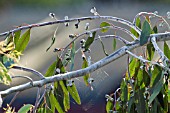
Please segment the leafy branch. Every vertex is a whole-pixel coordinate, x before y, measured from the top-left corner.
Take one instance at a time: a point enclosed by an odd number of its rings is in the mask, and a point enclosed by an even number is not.
[[[68,15],[62,20],[58,20],[52,12],[50,15],[55,21],[26,25],[14,29],[0,34],[0,36],[6,36],[5,41],[0,42],[0,81],[5,84],[9,84],[13,78],[20,77],[28,79],[30,81],[17,86],[13,86],[2,91],[0,91],[0,96],[4,97],[5,96],[17,92],[11,102],[12,103],[15,99],[18,93],[25,90],[35,87],[38,87],[36,101],[34,106],[29,104],[22,107],[18,112],[37,112],[47,112],[54,113],[56,109],[60,113],[67,112],[70,108],[70,96],[74,99],[77,104],[81,104],[81,100],[75,84],[72,78],[83,77],[85,84],[93,89],[91,85],[94,80],[90,75],[90,73],[110,63],[127,54],[132,56],[132,58],[128,57],[128,68],[119,88],[112,94],[106,96],[107,100],[106,109],[107,113],[116,111],[121,112],[136,112],[140,113],[147,112],[155,112],[155,108],[160,112],[167,112],[168,99],[167,98],[169,90],[168,89],[168,82],[170,70],[169,67],[169,54],[170,50],[165,41],[170,40],[170,32],[158,33],[157,26],[152,28],[151,21],[151,17],[157,17],[168,26],[169,31],[169,25],[164,17],[154,13],[142,12],[136,15],[133,22],[121,18],[110,16],[100,16],[95,7],[89,11],[95,16],[82,17],[80,18],[68,18]],[[77,30],[81,21],[98,20],[106,20],[101,23],[99,28],[89,30],[89,22],[85,27],[85,32],[74,35],[72,34],[68,36],[73,40],[62,48],[55,48],[54,52],[58,52],[57,59],[53,62],[44,75],[33,69],[17,65],[23,52],[29,43],[30,37],[31,29],[35,27],[39,27],[56,24],[65,24],[67,28],[70,22],[76,22],[75,26]],[[87,56],[86,52],[90,52],[91,45],[99,39],[106,57],[92,64],[90,62],[86,57]],[[106,53],[104,44],[100,38],[113,38],[113,48],[116,49],[116,40],[122,41],[125,45],[110,54]],[[11,68],[28,72],[37,75],[40,79],[35,81],[31,78],[26,76],[13,76],[12,78],[8,72]],[[122,37],[115,34],[104,35],[96,37],[97,32],[106,33],[110,30],[119,30],[132,37],[133,41],[129,41]],[[75,59],[75,54],[81,51],[82,57],[82,69],[73,71]],[[139,47],[146,48],[143,52],[142,56],[137,55],[131,51]],[[86,40],[82,39],[80,42],[80,48],[76,51],[75,45],[76,41],[84,35],[88,36]],[[122,27],[116,26],[112,24],[113,21],[129,26],[130,30]],[[155,50],[160,55],[160,59],[152,62]],[[164,53],[156,43],[164,40]],[[56,38],[52,38],[52,42],[50,46],[47,50],[54,44]],[[61,94],[63,98],[61,103],[57,94]],[[46,88],[41,96],[41,87]],[[67,70],[66,70],[70,63],[70,70],[68,73]],[[142,23],[140,16],[144,17],[144,21]],[[27,29],[21,36],[21,31],[26,29]],[[9,105],[7,109],[13,110]],[[59,26],[58,26],[55,32],[56,33]],[[164,100],[162,103],[161,99]]]

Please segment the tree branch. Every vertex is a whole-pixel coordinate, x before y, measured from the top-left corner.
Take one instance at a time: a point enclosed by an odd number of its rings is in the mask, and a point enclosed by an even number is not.
[[[140,34],[141,30],[137,27],[131,23],[131,22],[121,18],[110,16],[90,16],[86,17],[76,18],[71,18],[67,20],[58,20],[47,22],[40,23],[27,25],[26,26],[22,26],[11,30],[3,33],[0,33],[0,36],[4,36],[17,31],[27,29],[36,27],[40,27],[50,25],[69,22],[79,21],[77,20],[81,21],[90,20],[99,19],[103,19],[110,20],[124,24],[134,29]]]
[[[21,70],[23,71],[30,72],[38,76],[42,79],[46,78],[43,76],[44,75],[39,72],[33,69],[25,67],[19,66],[14,66],[11,68]]]
[[[106,57],[93,64],[86,68],[70,72],[64,73],[65,74],[60,74],[49,77],[47,77],[44,79],[36,81],[33,82],[33,85],[32,85],[29,83],[27,83],[20,85],[12,87],[3,91],[0,91],[0,95],[5,95],[10,94],[14,92],[22,91],[30,88],[37,87],[42,87],[43,85],[57,81],[63,80],[67,80],[73,78],[80,77],[92,72],[110,63],[121,57],[127,53],[126,50],[130,51],[140,46],[140,41],[138,40],[134,40],[130,45],[124,46],[119,49],[113,53]],[[170,40],[170,32],[166,32],[168,33],[151,34],[149,38],[147,44],[150,43],[151,38],[155,37],[156,41],[163,41]]]

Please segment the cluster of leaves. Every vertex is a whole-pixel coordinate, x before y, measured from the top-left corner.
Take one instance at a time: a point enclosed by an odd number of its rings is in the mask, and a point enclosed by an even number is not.
[[[63,80],[61,81],[55,82],[50,86],[51,88],[50,90],[46,92],[45,101],[43,102],[38,110],[39,113],[54,113],[56,109],[59,113],[62,113],[67,112],[70,108],[70,96],[74,99],[77,104],[81,104],[80,98],[76,87],[73,81],[71,80]],[[71,63],[70,67],[71,71],[74,67],[74,64],[75,48],[74,42],[73,42],[71,47],[66,54],[64,59],[62,60],[58,55],[56,61],[52,63],[50,67],[48,69],[45,75],[45,77],[48,77],[53,76],[57,74],[61,74],[66,73],[66,68],[69,63]]]
[[[9,73],[8,72],[11,67],[17,63],[20,57],[20,56],[27,46],[30,38],[30,29],[27,31],[21,36],[21,31],[18,31],[13,34],[9,34],[5,40],[0,42],[0,82],[4,84],[9,85],[11,81],[11,78]]]
[[[107,113],[109,113],[113,111],[116,111],[120,113],[127,113],[125,112],[132,113],[164,113],[168,112],[168,99],[170,101],[168,98],[169,94],[168,85],[168,80],[170,77],[169,75],[170,73],[166,70],[157,65],[154,65],[150,63],[147,63],[143,62],[136,58],[132,58],[130,62],[126,73],[125,76],[122,81],[120,86],[120,90],[114,93],[113,101],[108,99],[106,106],[106,109]],[[149,35],[153,33],[157,33],[158,31],[156,26],[152,28],[149,20],[147,19],[143,22],[142,29],[142,30],[140,38],[140,45],[145,45],[148,39]],[[152,44],[147,44],[146,49],[146,59],[151,60],[149,61],[153,60],[153,58],[155,50]],[[169,54],[170,50],[166,42],[164,42],[164,53],[170,60],[170,58]],[[137,18],[136,24],[140,29],[141,27],[141,23],[140,18]],[[132,29],[131,28],[131,32],[137,37],[139,37],[138,33]],[[169,67],[169,63],[167,67],[168,69]]]
[[[128,112],[129,113],[146,113],[144,112],[153,113],[157,113],[168,112],[168,100],[170,101],[168,97],[170,92],[169,93],[168,86],[169,72],[158,65],[153,64],[144,62],[137,58],[131,58],[131,61],[129,62],[128,69],[122,81],[119,89],[107,99],[106,110],[109,113],[115,111],[122,113]],[[77,104],[81,104],[81,100],[74,81],[70,78],[69,80],[64,80],[56,81],[53,83],[45,85],[45,96],[43,96],[43,102],[40,98],[40,105],[37,110],[38,113],[54,113],[57,111],[61,113],[67,112],[70,108],[70,98],[73,98]],[[8,85],[11,81],[11,78],[8,72],[10,68],[18,62],[20,56],[27,46],[29,42],[30,38],[30,28],[21,35],[21,31],[16,32],[8,35],[6,39],[0,42],[0,82]],[[50,65],[46,72],[44,76],[49,77],[56,75],[60,76],[60,74],[66,73],[68,70],[73,72],[76,52],[75,45],[74,39],[69,46],[70,47],[65,55],[57,56],[56,60]],[[140,35],[133,29],[130,30],[132,34],[136,37],[140,39],[140,46],[146,45],[146,49],[145,54],[143,57],[151,62],[153,59],[155,50],[152,44],[147,44],[149,36],[154,33],[158,33],[157,26],[152,27],[149,17],[146,17],[143,23],[141,21],[139,17],[136,20],[136,25],[139,29],[143,29]],[[95,39],[96,31],[94,30],[93,32],[89,31],[89,36],[81,45],[82,47],[80,48],[82,55],[82,69],[87,68],[90,64],[86,56],[86,52],[91,50],[89,48]],[[101,32],[104,33],[108,32],[109,28],[113,27],[121,29],[108,22],[102,22],[100,25]],[[27,104],[21,108],[18,112],[30,112],[34,109],[33,105]],[[90,74],[83,75],[84,81],[86,86],[90,86],[93,80],[90,76]],[[170,60],[170,50],[166,42],[164,42],[164,53]],[[104,44],[102,40],[99,35],[99,39],[101,43],[104,54],[108,57],[108,54],[105,49]],[[117,49],[116,48],[116,41],[117,37],[113,37],[113,50]],[[16,111],[9,106],[4,110],[14,112]],[[52,42],[50,46],[47,50],[48,51],[55,42],[55,37],[53,37]],[[156,64],[160,64],[159,59]],[[167,61],[167,69],[169,65],[170,65]],[[63,49],[58,49],[56,50],[60,51]],[[79,22],[75,25],[78,26]],[[66,51],[65,47],[63,51]],[[73,39],[76,37],[72,36]],[[126,29],[123,30],[126,32]]]

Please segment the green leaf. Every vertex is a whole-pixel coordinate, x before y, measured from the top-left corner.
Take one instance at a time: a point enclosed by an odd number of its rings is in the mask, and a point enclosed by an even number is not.
[[[9,74],[8,75],[8,70],[7,69],[2,63],[1,61],[0,63],[0,82],[6,85],[9,85],[11,81],[11,78]]]
[[[102,34],[103,33],[107,32],[109,28],[103,28],[103,27],[111,26],[110,23],[106,22],[102,22],[100,25],[100,28],[102,28],[101,30]]]
[[[146,71],[144,69],[143,71],[143,81],[146,87],[148,87],[150,83],[150,77]]]
[[[132,58],[132,59],[129,65],[129,72],[131,76],[132,78],[135,72],[135,66],[137,58],[136,60],[136,58]],[[126,78],[130,79],[128,75],[128,72],[126,72]]]
[[[101,42],[103,51],[106,56],[108,56],[108,54],[105,49],[104,45],[101,39],[102,38],[99,38],[100,42]]]
[[[117,39],[113,38],[113,48],[114,52],[116,48],[116,40]]]
[[[124,105],[127,101],[128,99],[128,89],[125,79],[123,79],[121,83],[120,90],[121,88],[121,97],[120,95],[121,101],[123,101]]]
[[[139,17],[136,19],[136,26],[140,28],[141,28],[141,21]],[[139,37],[139,35],[132,27],[130,30],[133,35],[134,33],[134,36]]]
[[[81,103],[80,97],[76,87],[74,83],[73,84],[72,86],[67,86],[67,88],[69,92],[72,97],[76,102],[76,103],[80,105]]]
[[[107,113],[108,113],[112,112],[110,111],[113,110],[113,102],[109,100],[108,100],[106,105],[106,109]]]
[[[154,26],[152,31],[154,32],[152,33],[158,33],[158,31],[157,26]]]
[[[158,110],[158,105],[155,99],[153,102],[153,106],[151,108],[151,113],[158,113],[157,108]]]
[[[143,69],[139,69],[137,75],[136,79],[137,77],[137,81],[135,83],[135,90],[137,87],[137,89],[142,85],[143,81]]]
[[[64,97],[63,102],[65,111],[68,111],[70,108],[70,100],[69,93],[65,94],[64,93]]]
[[[59,81],[59,83],[63,91],[64,95],[64,97],[63,102],[65,111],[68,111],[70,108],[70,102],[69,93],[63,81]]]
[[[148,59],[149,60],[151,61],[152,60],[154,55],[155,49],[153,45],[154,44],[147,44],[147,47]]]
[[[14,33],[14,44],[17,45],[19,39],[21,34],[21,30],[20,30]]]
[[[151,28],[150,25],[146,19],[143,24],[142,30],[140,38],[140,45],[142,46],[148,42],[148,38],[149,38],[151,32]]]
[[[141,89],[139,90],[135,93],[135,102],[137,109],[138,113],[145,113],[146,110],[145,99],[143,94],[144,92],[145,91]]]
[[[57,61],[53,62],[47,70],[45,74],[45,77],[53,76],[55,72],[57,62],[55,62]]]
[[[163,77],[164,75],[162,71],[161,76],[159,80],[152,88],[152,93],[149,99],[149,106],[151,104],[153,100],[154,100],[161,90],[163,86]]]
[[[19,109],[18,113],[26,113],[34,106],[30,104],[27,104],[25,105]]]
[[[63,65],[61,58],[60,59],[57,55],[57,61],[56,59],[57,64],[56,65],[56,69],[59,68],[60,69],[60,73],[65,73],[66,71],[65,72],[65,67]],[[58,74],[58,72],[54,73],[57,74]]]
[[[5,43],[7,45],[12,42],[13,42],[13,36],[10,34],[9,34],[6,36]]]
[[[92,37],[88,37],[87,41],[85,43],[85,51],[87,51],[90,46],[93,42],[95,37],[96,32],[95,30],[92,34]]]
[[[10,68],[11,65],[15,63],[13,59],[9,58],[8,57],[4,55],[3,58],[3,63],[6,68]]]
[[[134,112],[133,106],[134,107],[135,98],[133,97],[132,96],[128,102],[128,106],[127,110],[128,108],[128,113],[130,113]]]
[[[90,76],[90,74],[87,74],[83,76],[84,81],[87,86],[89,85],[88,80],[88,79]],[[88,68],[88,63],[85,57],[83,60],[82,69],[86,68],[87,66]]]
[[[168,91],[168,101],[170,104],[170,88]]]
[[[130,63],[129,66],[129,70],[131,78],[132,77],[136,77],[138,73],[139,68],[140,70],[140,64],[141,66],[140,60],[139,60],[135,58],[133,58]],[[129,79],[128,72],[126,72],[126,78]]]
[[[151,88],[153,86],[160,80],[162,72],[161,73],[161,68],[159,66],[155,65],[154,67],[154,71],[153,69],[150,83]]]
[[[22,53],[24,51],[28,44],[30,39],[30,29],[26,31],[19,39],[16,44],[15,50],[17,50],[17,51]]]
[[[74,68],[74,63],[75,51],[75,43],[73,41],[71,51],[71,56],[70,54],[71,60],[70,70],[71,72]]]
[[[46,50],[46,52],[50,49],[55,42],[56,37],[53,36],[51,39],[52,40],[51,44]]]
[[[39,108],[37,111],[37,113],[47,113],[47,112],[46,108]],[[52,113],[54,112],[50,112],[48,113]]]
[[[58,101],[55,97],[53,93],[51,91],[49,98],[50,98],[50,102],[51,106],[56,108],[59,113],[64,113],[64,112]]]
[[[139,16],[136,20],[136,26],[139,28],[141,28],[141,21]]]
[[[168,57],[166,58],[170,59],[170,50],[167,43],[164,41],[164,54]]]

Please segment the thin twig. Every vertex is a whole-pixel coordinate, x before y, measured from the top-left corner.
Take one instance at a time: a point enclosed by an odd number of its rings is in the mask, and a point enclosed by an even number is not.
[[[38,103],[40,96],[41,89],[42,88],[38,87],[36,100],[35,105],[33,109],[33,113],[36,113],[36,111],[38,107]]]
[[[11,107],[12,103],[13,103],[20,92],[16,92],[16,93],[13,97],[9,104]]]
[[[169,60],[165,55],[163,52],[158,46],[156,42],[156,37],[152,37],[151,40],[152,43],[156,51],[160,56],[164,66],[167,66],[167,61],[169,61]]]
[[[80,37],[84,35],[89,35],[89,33],[95,32],[95,31],[98,31],[102,29],[106,29],[107,27],[108,29],[118,29],[123,31],[125,32],[131,36],[135,39],[136,39],[135,36],[133,36],[133,34],[130,33],[130,32],[128,32],[128,30],[125,30],[123,28],[121,29],[121,27],[118,28],[117,26],[115,27],[115,26],[106,26],[106,27],[102,27],[102,28],[96,28],[82,33],[77,35],[77,36],[74,37],[74,39],[62,49],[61,55],[60,56],[62,56],[64,53],[65,51],[75,41]],[[122,38],[120,40],[122,40],[123,41],[124,40],[124,42],[127,42],[127,41],[125,41],[125,39]],[[116,37],[119,38],[119,37]],[[128,43],[125,43],[128,44]],[[123,29],[123,30],[122,29]]]
[[[42,79],[46,78],[43,76],[44,75],[39,72],[33,69],[25,67],[19,66],[14,66],[11,68],[21,70],[23,71],[30,72],[38,76]]]
[[[123,38],[119,36],[115,35],[106,35],[102,36],[98,36],[101,38],[115,38],[119,40],[125,44],[125,45],[130,44],[130,42]],[[98,38],[95,38],[95,40],[98,40]]]
[[[144,15],[149,15],[157,17],[163,20],[166,24],[168,28],[168,30],[170,30],[170,26],[169,23],[165,20],[166,19],[161,16],[151,12],[141,12],[139,13],[135,16],[135,17],[133,21],[133,23],[136,27],[136,19],[140,16],[146,14]]]
[[[10,77],[13,78],[25,78],[30,81],[33,86],[33,79],[27,76],[23,76],[22,74],[22,76],[18,75]]]
[[[71,18],[67,20],[58,20],[47,22],[40,23],[27,25],[26,26],[22,26],[11,30],[3,33],[0,33],[0,36],[4,36],[11,33],[21,30],[32,28],[36,27],[40,27],[50,25],[69,22],[79,21],[77,20],[82,21],[88,20],[101,19],[110,20],[120,23],[124,24],[136,30],[136,33],[137,31],[140,35],[141,30],[137,27],[132,24],[131,22],[121,18],[110,16],[89,16],[87,17],[75,18]]]
[[[40,104],[45,95],[47,90],[45,89],[41,97],[37,103],[37,107],[39,107]]]

